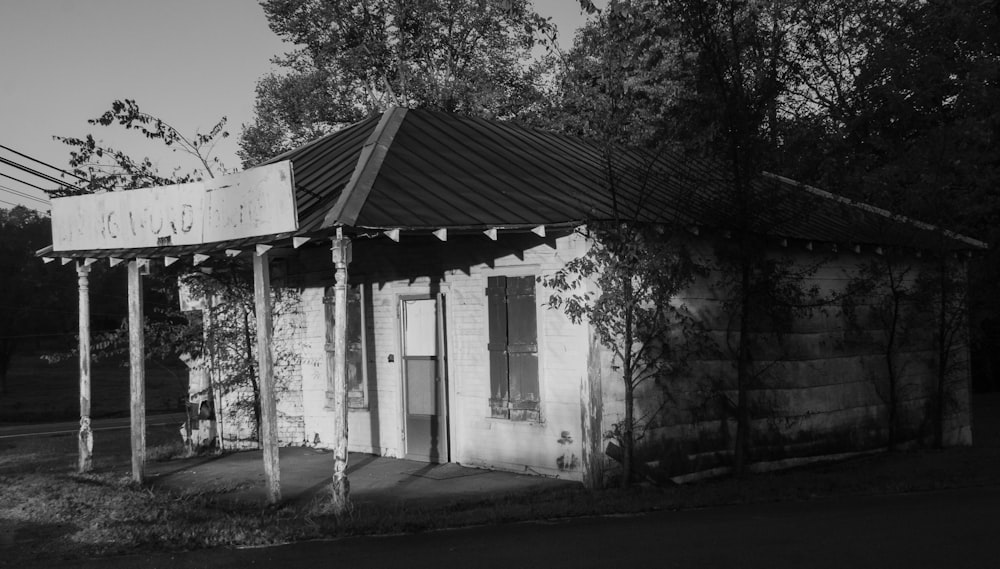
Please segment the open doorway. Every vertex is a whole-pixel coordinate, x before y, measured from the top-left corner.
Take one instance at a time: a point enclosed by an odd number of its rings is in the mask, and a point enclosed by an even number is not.
[[[402,336],[402,359],[406,448],[406,459],[438,463],[449,462],[447,386],[445,358],[444,325],[444,304],[442,294],[432,296],[404,297],[400,299],[400,312]]]

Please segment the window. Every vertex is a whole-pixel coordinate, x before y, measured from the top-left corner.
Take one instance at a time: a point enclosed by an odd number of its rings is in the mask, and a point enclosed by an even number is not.
[[[346,373],[347,395],[347,406],[351,409],[366,409],[366,378],[367,372],[365,342],[366,320],[364,312],[364,291],[361,285],[348,286],[347,295],[346,351],[347,366]],[[331,361],[333,356],[335,339],[333,335],[335,315],[334,287],[328,287],[324,299],[327,328],[326,350]],[[332,384],[328,389],[328,404],[332,404]]]
[[[537,327],[535,297],[535,280],[533,276],[515,277],[496,276],[488,278],[486,293],[488,298],[490,379],[490,404],[492,417],[523,421],[536,421],[540,420],[537,344]]]

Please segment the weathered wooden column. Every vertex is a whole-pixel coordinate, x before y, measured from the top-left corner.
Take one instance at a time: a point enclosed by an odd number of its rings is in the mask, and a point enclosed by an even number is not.
[[[91,373],[90,328],[89,280],[90,267],[84,262],[78,262],[76,266],[78,278],[79,306],[79,353],[80,427],[78,445],[78,473],[89,472],[92,468],[92,459],[93,441],[91,425]]]
[[[272,345],[272,320],[268,255],[266,250],[259,250],[253,257],[254,293],[256,319],[258,368],[261,409],[260,434],[268,502],[274,504],[281,500],[279,454],[277,435],[276,408],[273,371]]]
[[[140,483],[144,480],[146,423],[145,410],[145,359],[142,278],[138,259],[131,259],[128,263],[128,312],[130,371],[130,406],[131,428],[132,478],[134,482]]]
[[[328,373],[332,371],[332,381],[334,421],[334,469],[332,483],[332,505],[335,513],[340,514],[350,509],[349,481],[346,474],[348,459],[348,421],[346,372],[347,294],[348,266],[351,260],[351,240],[343,237],[339,228],[336,236],[332,243],[332,259],[336,270],[335,274],[334,299],[335,307],[333,336],[334,344],[333,357],[328,360]]]

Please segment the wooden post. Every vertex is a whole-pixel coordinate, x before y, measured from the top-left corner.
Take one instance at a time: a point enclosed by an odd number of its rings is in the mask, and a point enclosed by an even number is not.
[[[90,416],[91,412],[91,374],[90,331],[89,278],[90,267],[82,262],[77,262],[79,302],[79,353],[80,427],[78,443],[78,473],[85,473],[92,470],[92,459],[93,441]]]
[[[333,337],[334,343],[334,352],[332,360],[333,397],[334,425],[334,469],[332,483],[332,504],[334,513],[338,515],[345,513],[350,509],[349,481],[346,474],[348,458],[348,429],[346,372],[347,294],[348,266],[351,260],[351,240],[343,237],[340,229],[332,245],[332,258],[336,271],[336,280],[334,288],[335,308]]]
[[[263,459],[268,501],[273,505],[281,500],[279,456],[277,437],[276,407],[273,371],[273,361],[271,348],[272,340],[272,321],[268,256],[265,250],[260,254],[255,254],[253,258],[254,291],[257,337],[258,366],[261,412],[260,438],[263,451]]]
[[[130,405],[131,427],[132,477],[133,482],[141,483],[144,478],[146,422],[145,417],[145,364],[142,278],[137,258],[128,261],[128,312],[130,371]]]

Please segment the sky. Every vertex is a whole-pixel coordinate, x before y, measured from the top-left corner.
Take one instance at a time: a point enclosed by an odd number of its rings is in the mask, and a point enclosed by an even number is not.
[[[274,68],[270,59],[294,48],[270,32],[262,8],[253,0],[0,0],[0,144],[63,169],[68,169],[69,147],[52,139],[53,135],[82,137],[88,133],[131,154],[148,156],[163,170],[193,164],[183,157],[132,132],[89,125],[86,121],[103,113],[115,99],[135,99],[141,109],[165,120],[185,135],[207,131],[224,116],[230,136],[218,145],[214,152],[228,168],[238,168],[237,141],[241,125],[251,121],[256,81]],[[577,0],[533,0],[536,11],[558,25],[561,47],[569,48],[574,30],[584,22]],[[20,203],[46,212],[47,205],[16,195],[12,190],[40,198],[44,193],[0,175],[0,209]],[[0,163],[0,172],[48,188],[55,187]],[[0,157],[28,162],[0,148]]]

